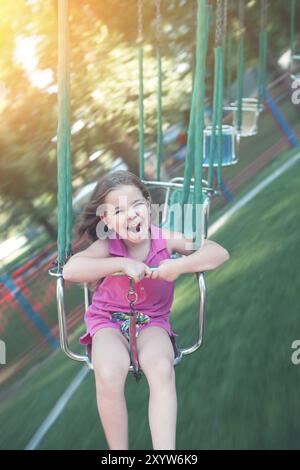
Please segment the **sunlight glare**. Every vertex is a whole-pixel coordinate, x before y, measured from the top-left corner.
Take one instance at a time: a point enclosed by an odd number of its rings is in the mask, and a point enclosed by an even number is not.
[[[47,69],[43,70],[38,69],[38,61],[36,49],[37,43],[40,38],[19,36],[16,39],[15,60],[26,72],[27,75],[33,86],[39,88],[44,89],[50,86],[53,82],[53,73],[51,69]]]

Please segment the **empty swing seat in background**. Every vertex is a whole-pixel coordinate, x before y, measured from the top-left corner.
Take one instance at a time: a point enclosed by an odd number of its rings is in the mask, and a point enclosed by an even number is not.
[[[181,201],[182,201],[183,190],[181,189],[175,189],[171,194],[168,201],[164,201],[168,209],[162,222],[161,226],[169,230],[183,233],[186,237],[194,239],[194,242],[198,248],[201,246],[207,233],[207,219],[206,215],[209,209],[209,198],[206,194],[204,197],[204,202],[195,206],[195,233],[193,229],[193,218],[194,196],[193,188],[191,190],[188,198],[188,202],[182,207]]]
[[[234,127],[227,125],[222,125],[222,142],[221,157],[222,155],[221,164],[223,166],[228,166],[237,163],[238,159],[236,153],[236,131]],[[204,131],[204,138],[203,167],[210,167],[210,153],[212,133],[212,126],[208,126]],[[215,140],[213,160],[213,166],[218,167],[218,137],[219,131],[217,127],[215,135]]]
[[[243,98],[242,103],[242,123],[241,128],[242,129],[238,130],[238,103],[236,102],[230,104],[229,107],[224,108],[224,109],[233,111],[233,124],[236,129],[239,136],[244,137],[256,135],[258,131],[257,127],[258,119],[259,115],[263,108],[260,104],[258,99],[254,98]]]

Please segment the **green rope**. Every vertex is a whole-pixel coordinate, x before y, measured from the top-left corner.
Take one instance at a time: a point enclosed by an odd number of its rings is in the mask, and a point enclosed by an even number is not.
[[[72,227],[72,185],[71,164],[70,157],[71,153],[70,140],[70,78],[68,58],[69,50],[68,40],[69,36],[68,29],[68,0],[60,0],[58,4],[58,103],[58,119],[57,142],[58,190],[57,194],[58,202],[58,234],[57,238],[58,252],[58,260],[59,265],[63,265],[65,261],[67,254],[71,249]]]
[[[71,143],[68,147],[67,160],[67,167],[66,171],[67,177],[66,183],[67,199],[67,206],[66,211],[67,209],[66,224],[66,259],[72,254],[72,240],[73,218],[72,195],[72,173],[71,150]],[[70,133],[69,135],[69,143],[70,141]]]
[[[139,53],[138,57],[139,65],[139,175],[141,179],[144,179],[144,97],[143,74],[143,47],[142,44],[139,48]]]
[[[222,134],[223,112],[223,105],[224,83],[224,51],[221,46],[218,56],[219,55],[218,59],[219,65],[219,78],[218,83],[219,87],[218,94],[218,113],[217,117],[218,129],[218,175],[217,179],[218,183],[218,188],[221,189],[222,181],[222,162],[223,138]]]
[[[258,79],[258,87],[259,95],[264,97],[266,88],[267,82],[267,70],[268,48],[268,35],[267,31],[262,31],[260,32],[259,41],[259,56]]]
[[[195,162],[195,153],[196,139],[198,139],[198,150],[200,145],[203,150],[203,131],[199,137],[196,133],[196,116],[197,98],[202,104],[201,109],[198,110],[198,114],[200,111],[200,126],[202,121],[204,129],[204,107],[205,85],[205,64],[207,52],[210,25],[212,10],[211,5],[206,9],[206,0],[197,0],[198,4],[197,13],[196,53],[196,62],[195,79],[193,83],[193,90],[192,95],[190,116],[188,130],[187,148],[184,172],[184,181],[181,201],[183,205],[187,203],[189,198],[191,180],[193,173]],[[203,17],[201,22],[205,21],[203,29],[199,32],[199,15]],[[201,161],[201,168],[199,172],[197,182],[199,179],[199,174],[201,177],[201,193],[202,191],[202,159]],[[196,154],[201,158],[203,157],[201,149],[201,154]],[[199,190],[198,188],[197,199],[199,196]],[[196,168],[199,169],[199,161]],[[202,44],[206,45],[202,49]],[[201,85],[201,91],[198,89]]]
[[[219,91],[219,74],[220,70],[219,63],[219,54],[220,48],[218,47],[214,49],[214,58],[215,62],[214,73],[214,80],[213,99],[212,122],[212,127],[210,139],[210,151],[209,160],[208,183],[211,188],[213,184],[214,168],[214,160],[215,148],[216,132],[218,117],[219,95],[218,97]]]
[[[290,34],[291,52],[292,55],[296,54],[295,53],[295,27],[296,9],[296,0],[291,0],[291,15]]]
[[[228,33],[227,45],[226,58],[226,70],[227,68],[226,82],[227,94],[229,97],[229,91],[231,86],[232,80],[232,52],[233,46],[232,33],[230,30]]]
[[[238,132],[240,132],[242,128],[242,118],[243,116],[242,109],[244,85],[244,38],[245,37],[241,36],[238,46],[238,84],[237,107],[237,128]]]
[[[212,129],[210,139],[210,144],[209,167],[208,178],[209,186],[212,187],[213,185],[214,168],[216,137],[216,130],[218,130],[218,137],[217,141],[218,143],[217,152],[218,156],[222,150],[222,132],[223,110],[223,92],[224,82],[223,59],[225,44],[225,23],[227,24],[226,12],[222,11],[224,6],[220,0],[218,0],[216,7],[216,32],[215,39],[214,60],[215,64],[214,75],[213,106]],[[222,155],[221,157],[221,163],[222,161]]]
[[[187,134],[188,138],[187,139],[187,146],[185,163],[184,170],[184,177],[182,197],[182,205],[186,204],[189,196],[191,179],[193,174],[194,159],[195,147],[195,104],[196,96],[195,92],[196,84],[196,80],[195,80],[193,89],[191,107],[190,116]]]
[[[197,21],[197,38],[200,38],[197,42],[196,63],[196,74],[198,85],[196,91],[195,108],[195,164],[194,169],[195,173],[194,194],[196,204],[203,204],[202,182],[203,160],[203,143],[204,121],[204,111],[205,89],[206,56],[206,50],[202,46],[206,41],[207,28],[206,11],[206,0],[198,0]]]
[[[258,94],[263,97],[265,94],[267,82],[267,64],[268,56],[267,58],[268,50],[268,36],[267,32],[268,10],[268,0],[261,0],[260,28],[259,41],[259,50],[258,73]]]
[[[157,62],[158,80],[157,84],[158,88],[157,97],[157,153],[157,162],[156,175],[157,181],[160,181],[160,172],[161,164],[162,150],[163,142],[162,119],[162,76],[161,55],[160,50],[161,49],[157,48]]]

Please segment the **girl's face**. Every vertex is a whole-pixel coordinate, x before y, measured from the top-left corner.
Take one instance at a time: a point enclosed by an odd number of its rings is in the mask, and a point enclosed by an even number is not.
[[[133,243],[138,243],[149,236],[150,216],[150,210],[149,201],[146,200],[138,187],[131,185],[122,185],[108,193],[105,199],[105,215],[103,218],[109,229],[113,229],[121,238]]]

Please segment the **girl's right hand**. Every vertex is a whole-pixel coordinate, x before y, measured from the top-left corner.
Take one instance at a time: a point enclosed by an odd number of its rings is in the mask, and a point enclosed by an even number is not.
[[[145,277],[151,277],[151,270],[147,265],[142,262],[134,260],[128,258],[124,258],[123,260],[122,267],[122,272],[131,278],[136,282],[142,281],[141,280]]]

